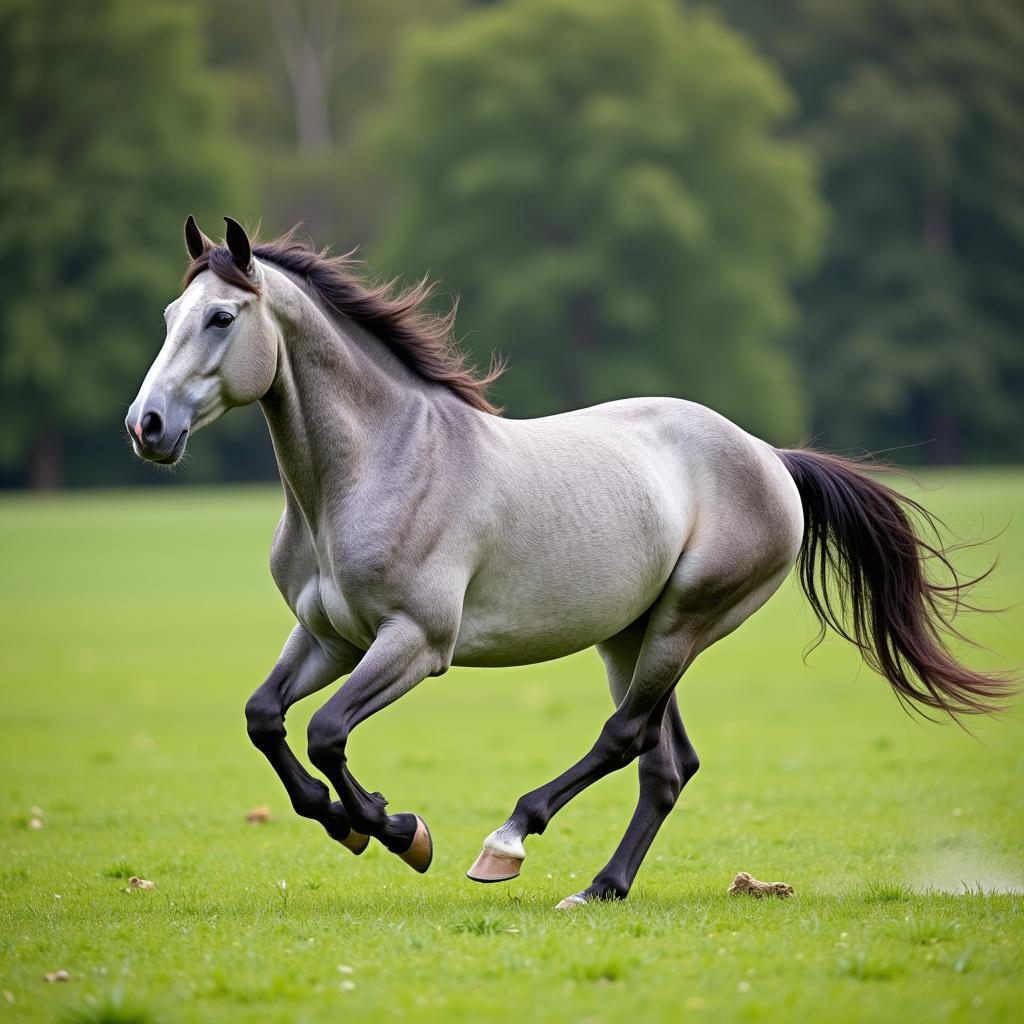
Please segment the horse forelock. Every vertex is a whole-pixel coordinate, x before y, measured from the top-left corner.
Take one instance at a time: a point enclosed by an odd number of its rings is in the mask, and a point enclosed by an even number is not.
[[[425,278],[409,288],[402,288],[393,280],[370,284],[355,273],[356,262],[350,253],[334,257],[312,249],[296,240],[294,229],[279,238],[252,246],[253,255],[300,278],[328,307],[356,322],[389,347],[405,364],[425,378],[446,385],[466,403],[483,412],[498,415],[501,411],[487,399],[487,389],[502,374],[504,364],[494,359],[486,373],[477,372],[458,348],[453,337],[455,308],[442,316],[430,312],[429,305],[435,286]],[[225,282],[257,295],[261,287],[239,267],[226,247],[213,247],[194,259],[187,269],[182,284],[182,292],[203,272],[210,269]]]

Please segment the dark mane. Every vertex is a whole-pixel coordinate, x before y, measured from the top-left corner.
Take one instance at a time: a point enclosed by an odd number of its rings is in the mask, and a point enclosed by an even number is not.
[[[478,374],[458,349],[453,338],[455,309],[440,317],[426,309],[435,287],[425,278],[408,289],[399,288],[394,280],[370,285],[357,277],[351,253],[331,258],[296,241],[294,229],[279,238],[252,246],[253,255],[299,277],[330,307],[360,325],[389,347],[405,364],[426,379],[445,384],[464,401],[480,411],[496,415],[500,412],[486,397],[487,390],[504,368],[495,360],[486,374]],[[213,247],[191,262],[183,281],[183,290],[202,272],[209,269],[230,284],[256,294],[260,288],[237,267],[227,247]]]

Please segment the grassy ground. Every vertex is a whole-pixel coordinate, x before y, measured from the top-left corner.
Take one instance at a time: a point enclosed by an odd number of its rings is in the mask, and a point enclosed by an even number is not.
[[[517,796],[563,769],[590,744],[610,707],[595,653],[522,670],[455,671],[427,683],[354,734],[350,759],[361,780],[387,792],[394,810],[417,810],[430,822],[436,846],[435,866],[421,878],[376,844],[359,860],[291,813],[275,776],[245,737],[242,704],[273,662],[290,623],[265,566],[280,497],[272,490],[132,493],[0,501],[0,680],[0,1020],[300,1021],[354,1019],[571,1021],[708,1020],[1019,1020],[1023,986],[1024,750],[1020,716],[980,724],[977,738],[907,720],[885,687],[842,644],[830,643],[801,663],[812,622],[792,581],[756,618],[701,659],[680,687],[684,716],[705,765],[654,845],[630,901],[559,915],[551,906],[585,884],[610,854],[631,812],[636,787],[632,769],[591,789],[531,842],[523,876],[507,886],[476,886],[463,877],[484,836],[507,816]],[[1024,505],[1024,474],[1005,472],[930,478],[927,502],[967,535],[996,530]],[[1013,609],[970,626],[998,655],[978,655],[978,663],[1007,666],[1024,661],[1024,612]],[[984,596],[996,604],[1018,600],[1024,575],[1024,526],[1019,517],[999,542],[1004,564]],[[792,883],[798,895],[784,904],[726,897],[725,889],[737,870]],[[316,697],[289,720],[299,750]],[[246,811],[269,803],[273,821],[247,825]],[[125,891],[133,873],[156,881],[154,891]],[[46,984],[43,974],[69,970],[69,982]]]

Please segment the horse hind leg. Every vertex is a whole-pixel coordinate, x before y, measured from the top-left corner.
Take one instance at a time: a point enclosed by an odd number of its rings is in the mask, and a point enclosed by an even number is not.
[[[690,640],[673,632],[665,637],[657,623],[658,609],[667,598],[664,593],[656,604],[642,637],[639,653],[621,702],[606,723],[591,750],[569,769],[547,784],[521,797],[509,819],[485,840],[481,854],[467,874],[475,881],[502,881],[516,876],[525,854],[523,839],[530,834],[541,834],[557,811],[595,781],[625,766],[637,757],[658,746],[661,741],[661,722],[673,689],[689,659]],[[617,639],[627,646],[627,640],[621,634]]]
[[[658,706],[650,717],[647,727],[658,741],[639,757],[639,796],[635,810],[626,832],[611,859],[586,889],[562,900],[558,905],[558,909],[569,909],[593,899],[621,899],[627,896],[637,873],[659,829],[675,805],[683,789],[699,768],[699,759],[686,733],[679,711],[675,690],[667,696],[664,707]],[[641,621],[597,647],[606,667],[612,699],[617,706],[624,699],[636,667],[646,625],[646,615]]]
[[[554,780],[520,798],[511,817],[485,840],[482,855],[467,874],[476,881],[498,881],[515,876],[525,855],[523,840],[528,834],[541,834],[559,809],[594,782],[659,746],[662,736],[660,726],[670,696],[684,671],[701,651],[733,630],[768,599],[786,576],[793,562],[788,553],[754,551],[740,539],[721,536],[714,542],[684,552],[662,594],[652,608],[632,677],[621,703],[606,722],[596,743],[584,757]],[[687,741],[680,755],[693,756]],[[482,877],[481,869],[491,869],[491,877]],[[649,760],[652,770],[658,762]]]
[[[679,711],[675,691],[670,695],[658,728],[661,734],[659,743],[639,757],[639,798],[631,821],[613,856],[585,890],[565,898],[557,905],[557,909],[571,909],[594,899],[623,899],[627,896],[642,863],[660,828],[674,807],[683,789],[699,768],[698,756],[687,735]]]
[[[639,761],[640,793],[636,809],[624,836],[612,857],[587,889],[565,898],[557,905],[559,909],[571,909],[595,899],[622,899],[626,897],[645,857],[662,824],[675,805],[683,789],[700,768],[699,758],[685,730],[674,689],[670,692],[662,717],[652,715],[648,728],[660,730],[660,743],[648,744]],[[690,657],[690,661],[702,650],[734,629],[768,599],[788,573],[788,562],[782,567],[757,575],[741,598],[729,602],[728,608],[708,622]],[[605,655],[613,696],[623,671]]]

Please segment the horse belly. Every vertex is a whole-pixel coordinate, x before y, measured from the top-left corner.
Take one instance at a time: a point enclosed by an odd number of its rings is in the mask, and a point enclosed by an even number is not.
[[[487,562],[468,587],[453,661],[457,665],[504,666],[546,661],[585,649],[621,631],[651,606],[664,587],[680,555],[689,525],[679,503],[676,507],[649,505],[645,516],[636,516],[623,527],[620,519],[595,512],[583,530],[577,522],[554,522],[541,534],[529,537]]]

